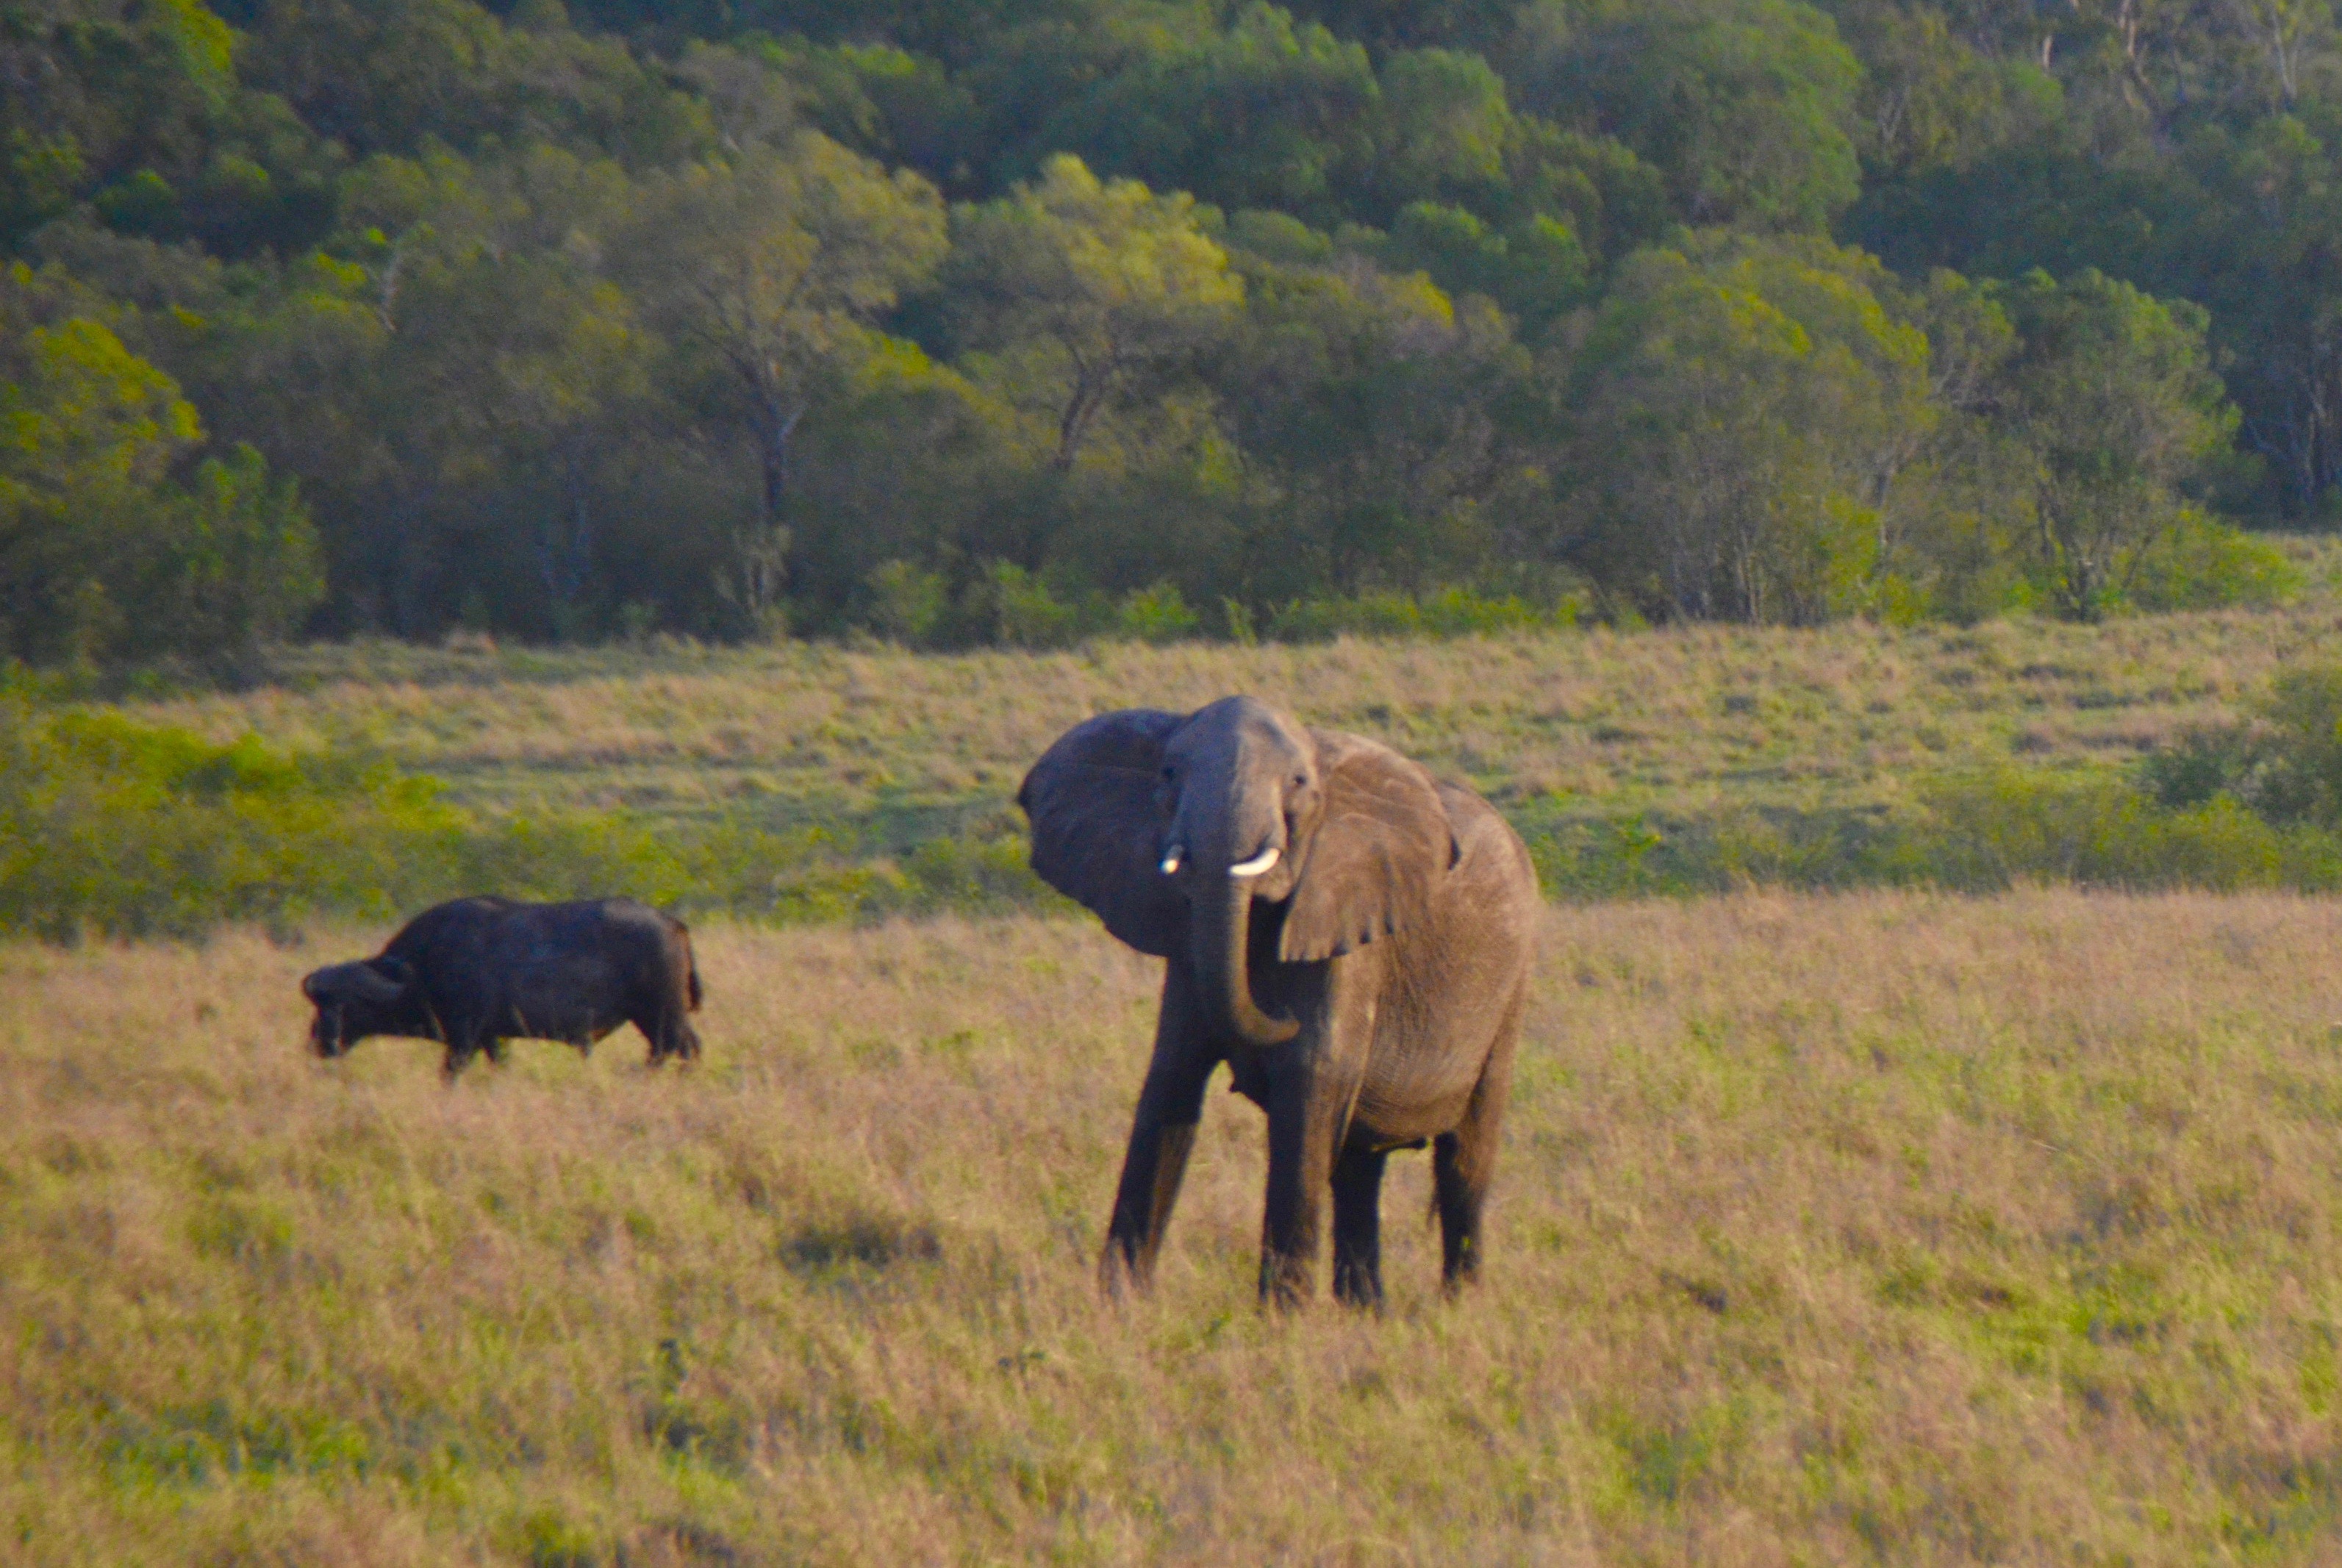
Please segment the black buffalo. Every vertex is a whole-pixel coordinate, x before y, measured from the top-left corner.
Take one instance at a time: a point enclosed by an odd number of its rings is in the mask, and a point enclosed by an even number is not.
[[[649,1063],[697,1057],[701,1043],[688,1018],[703,999],[689,935],[684,923],[634,900],[623,898],[542,904],[473,896],[435,905],[406,923],[376,957],[320,968],[304,978],[302,991],[316,1006],[310,1041],[318,1056],[336,1057],[370,1034],[402,1035],[440,1041],[445,1044],[445,1071],[452,1079],[481,1051],[500,1063],[507,1038],[528,1037],[567,1042],[584,1052],[624,1023],[632,1022],[650,1042]]]

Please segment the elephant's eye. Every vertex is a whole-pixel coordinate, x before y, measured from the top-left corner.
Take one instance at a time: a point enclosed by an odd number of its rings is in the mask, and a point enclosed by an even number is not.
[[[1162,769],[1161,777],[1167,783],[1176,783],[1177,772],[1176,766],[1166,765]]]

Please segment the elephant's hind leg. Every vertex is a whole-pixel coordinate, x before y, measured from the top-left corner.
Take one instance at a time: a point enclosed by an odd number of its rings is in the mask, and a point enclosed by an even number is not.
[[[1435,1139],[1433,1153],[1435,1203],[1441,1224],[1443,1246],[1443,1285],[1451,1292],[1477,1276],[1482,1249],[1480,1238],[1483,1208],[1493,1176],[1502,1119],[1508,1097],[1513,1061],[1526,1004],[1525,983],[1506,1011],[1470,1102],[1457,1128]]]
[[[1379,1272],[1379,1215],[1380,1188],[1387,1159],[1386,1151],[1350,1150],[1339,1156],[1333,1174],[1334,1237],[1333,1289],[1336,1299],[1349,1305],[1379,1308],[1384,1294]]]
[[[1489,1175],[1483,1141],[1470,1140],[1460,1131],[1440,1134],[1434,1145],[1435,1201],[1441,1225],[1443,1247],[1443,1284],[1451,1291],[1477,1276],[1480,1252],[1479,1231]]]

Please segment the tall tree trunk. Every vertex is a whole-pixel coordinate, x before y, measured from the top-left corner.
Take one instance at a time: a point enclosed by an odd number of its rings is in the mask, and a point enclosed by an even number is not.
[[[746,553],[744,567],[745,585],[751,610],[761,615],[779,601],[792,554],[785,517],[790,480],[790,449],[793,434],[805,414],[804,406],[790,407],[777,387],[762,391],[756,431],[761,464],[761,535]]]
[[[1116,372],[1112,360],[1088,365],[1076,357],[1076,373],[1069,399],[1061,414],[1058,442],[1050,465],[1062,474],[1070,470],[1087,429],[1104,402]]]

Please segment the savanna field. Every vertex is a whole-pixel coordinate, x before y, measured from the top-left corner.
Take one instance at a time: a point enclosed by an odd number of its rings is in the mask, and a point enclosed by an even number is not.
[[[1113,1307],[1091,1271],[1144,1054],[1156,968],[1081,923],[945,920],[860,931],[702,928],[708,1057],[696,1071],[646,1074],[631,1034],[585,1060],[546,1044],[443,1089],[430,1045],[375,1040],[333,1066],[305,1059],[297,974],[375,934],[322,927],[291,949],[238,932],[200,945],[11,947],[0,960],[1,1514],[13,1559],[35,1563],[1526,1562],[1690,1563],[2330,1562],[2337,1506],[2337,1144],[2342,1103],[2341,912],[2326,899],[2044,893],[1984,900],[1893,893],[1556,908],[1521,1061],[1484,1288],[1441,1302],[1423,1156],[1402,1157],[1386,1194],[1388,1314],[1265,1316],[1252,1305],[1262,1163],[1258,1114],[1216,1094],[1153,1299]]]
[[[2342,1565],[2342,1],[1878,0],[0,0],[0,1568],[1522,1563],[1577,1568]],[[1493,989],[1496,928],[1544,924],[1476,1284],[1442,1294],[1426,1155],[1399,1154],[1384,1191],[1384,1308],[1259,1306],[1265,1117],[1212,1094],[1151,1295],[1107,1299],[1096,1269],[1164,977],[1054,886],[1146,929],[1160,911],[1100,866],[1294,899],[1284,938],[1407,929],[1429,957],[1349,1013],[1406,1032],[1451,972]],[[703,1059],[652,1071],[631,1027],[588,1054],[531,1040],[448,1081],[435,1043],[379,1037],[319,1059],[301,982],[463,894],[638,898],[689,923],[706,986]],[[1016,792],[1045,747],[1093,714],[1242,694],[1467,781],[1520,834],[1545,898],[1459,897],[1415,924],[1441,837],[1428,797],[1301,764],[1218,832],[1190,761],[1309,753],[1189,732],[1160,759],[1176,829],[1105,841],[1146,790],[1041,788],[1042,879]],[[416,1005],[391,962],[325,983],[325,1010]],[[1351,1101],[1374,1115],[1449,1079],[1420,1056]]]
[[[2020,885],[1990,897],[1894,888],[1799,894],[1746,883],[1718,897],[1557,902],[1546,930],[1478,1290],[1441,1301],[1425,1155],[1400,1155],[1386,1192],[1387,1313],[1265,1316],[1253,1304],[1264,1156],[1259,1113],[1216,1093],[1151,1300],[1105,1303],[1093,1275],[1161,974],[1069,910],[871,916],[778,928],[689,906],[708,993],[699,1066],[648,1074],[631,1030],[591,1056],[536,1042],[443,1088],[433,1044],[376,1039],[333,1064],[305,1054],[302,973],[375,947],[395,921],[287,911],[182,940],[12,942],[0,963],[0,1555],[35,1563],[2325,1563],[2342,1538],[2341,905],[2322,895]],[[1483,642],[919,658],[883,651],[304,654],[247,689],[84,709],[300,752],[365,743],[489,821],[537,797],[681,834],[705,813],[922,829],[1005,815],[1021,766],[1059,727],[1099,708],[1250,689],[1466,773],[1529,829],[1556,799],[1683,815],[1739,801],[1888,810],[1961,766],[2111,779],[2154,746],[2233,710],[2331,636],[2328,608],[2272,614],[1910,632],[1586,634]]]

